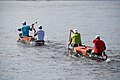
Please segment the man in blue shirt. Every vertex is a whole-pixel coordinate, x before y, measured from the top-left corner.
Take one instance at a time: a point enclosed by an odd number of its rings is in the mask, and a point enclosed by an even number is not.
[[[26,22],[21,23],[23,24],[22,28],[19,28],[18,31],[22,31],[23,32],[18,35],[21,37],[27,37],[25,36],[29,37],[29,30],[32,31],[32,27],[31,29],[30,26],[26,25]]]
[[[37,35],[38,39],[37,37],[38,40],[36,41],[44,42],[44,39],[45,33],[42,29],[42,26],[40,24],[39,29],[35,34],[34,36],[35,36]]]
[[[24,25],[22,27],[17,30],[23,32],[19,34],[20,37],[17,42],[21,41],[20,40],[20,38],[26,37],[30,37],[29,34],[29,29],[31,32],[33,28],[30,28],[30,26],[26,25],[26,22],[21,23]]]

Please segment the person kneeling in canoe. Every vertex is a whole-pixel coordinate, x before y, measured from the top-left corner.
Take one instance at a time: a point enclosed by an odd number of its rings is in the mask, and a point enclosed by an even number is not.
[[[20,40],[20,38],[26,37],[30,37],[29,34],[29,30],[32,31],[32,27],[31,29],[29,25],[26,25],[26,22],[22,22],[22,23],[23,26],[17,30],[23,32],[19,34],[19,38],[20,37],[17,42],[21,41]]]
[[[44,41],[45,31],[42,30],[42,26],[40,24],[39,29],[34,35],[35,37],[37,34],[37,38],[36,42],[40,45],[44,45]]]
[[[105,49],[106,51],[106,46],[103,40],[101,40],[99,35],[96,35],[94,40],[93,41],[94,47],[92,51],[92,55],[105,56],[106,56],[107,59],[107,56],[104,51]]]
[[[73,29],[75,30],[71,30],[69,31],[73,33],[70,38],[70,40],[68,44],[68,47],[70,44],[73,48],[74,47],[82,46],[81,40],[81,37],[80,32],[79,34],[77,29]]]

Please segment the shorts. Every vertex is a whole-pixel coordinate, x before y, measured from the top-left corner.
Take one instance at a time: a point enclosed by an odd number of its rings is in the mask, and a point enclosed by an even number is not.
[[[72,48],[73,47],[83,46],[81,44],[71,44]]]
[[[95,55],[102,56],[102,53],[94,53],[94,52],[91,54]]]

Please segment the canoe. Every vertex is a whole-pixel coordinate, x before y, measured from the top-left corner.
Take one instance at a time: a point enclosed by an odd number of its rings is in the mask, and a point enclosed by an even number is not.
[[[43,46],[45,42],[41,41],[38,40],[32,37],[22,37],[24,38],[20,38],[19,41],[16,41],[21,43],[24,44],[34,46]]]
[[[89,52],[90,54],[93,48],[89,46],[77,46],[79,47],[75,47],[74,50],[74,52],[75,50],[77,54],[82,54],[80,55],[87,56]]]
[[[94,60],[99,61],[103,61],[107,60],[107,55],[102,56],[94,55],[96,54],[91,54],[91,52],[93,48],[89,46],[77,46],[79,47],[74,47],[74,49],[70,48],[69,47],[68,52],[69,56],[73,57],[79,59],[77,58],[85,57],[85,58]],[[104,54],[105,54],[105,53],[104,52]]]

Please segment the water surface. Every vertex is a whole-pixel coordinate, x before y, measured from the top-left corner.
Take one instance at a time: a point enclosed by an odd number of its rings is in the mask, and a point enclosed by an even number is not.
[[[119,80],[120,78],[120,39],[119,34],[120,36],[120,2],[118,1],[49,1],[51,2],[43,1],[28,1],[30,2],[24,1],[0,1],[0,23],[1,21],[0,28],[0,40],[1,38],[0,45],[0,80],[102,80],[100,79],[107,80]],[[72,59],[65,55],[67,51],[67,44],[69,36],[69,30],[74,28],[78,29],[81,34],[82,38],[82,42],[83,44],[93,46],[92,40],[93,40],[95,35],[98,34],[102,37],[100,38],[105,41],[107,48],[106,53],[112,61],[108,63],[104,62],[96,62],[91,60],[83,59],[77,60]],[[23,21],[26,21],[29,25],[37,21],[39,23],[35,25],[36,31],[38,25],[42,25],[44,30],[46,31],[47,41],[45,46],[39,47],[33,47],[20,44],[16,42],[18,38],[18,33],[20,33],[16,30],[21,26]],[[32,31],[29,35],[33,35]]]

